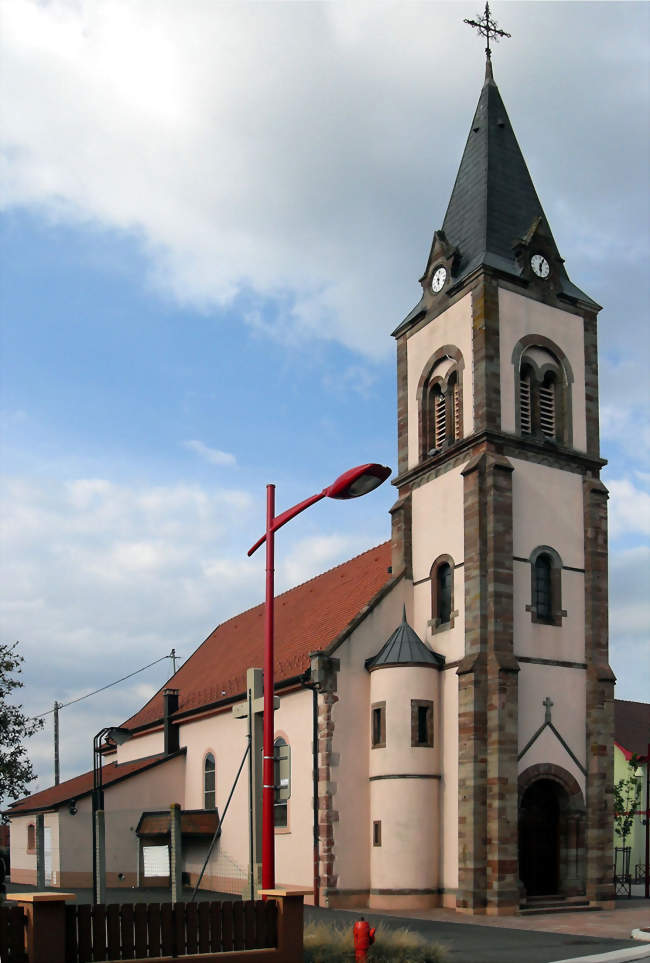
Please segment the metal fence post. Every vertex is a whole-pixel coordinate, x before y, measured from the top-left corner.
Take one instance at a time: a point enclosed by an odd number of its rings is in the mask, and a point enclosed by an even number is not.
[[[35,827],[36,857],[36,889],[42,892],[45,888],[45,845],[44,814],[40,813],[36,815]]]
[[[174,904],[182,899],[183,889],[182,871],[183,863],[182,844],[181,811],[180,803],[173,803],[170,807],[170,846],[171,850],[170,857],[171,899]]]
[[[96,902],[103,905],[106,901],[106,863],[105,840],[105,814],[104,810],[97,810],[95,814],[95,823],[96,833],[95,837],[96,851],[96,873],[97,877],[96,884],[97,891],[96,896]]]

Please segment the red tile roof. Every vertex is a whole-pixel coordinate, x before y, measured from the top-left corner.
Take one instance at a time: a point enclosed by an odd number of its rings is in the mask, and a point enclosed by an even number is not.
[[[390,573],[391,544],[386,542],[316,577],[277,597],[275,605],[275,681],[291,679],[308,669],[310,652],[327,648],[352,625],[355,619],[395,577]],[[218,626],[164,687],[179,689],[179,713],[194,711],[240,694],[245,690],[246,671],[248,667],[263,665],[264,604],[260,604]],[[138,712],[124,723],[124,727],[135,729],[160,722],[163,715],[162,689]]]
[[[615,700],[614,704],[615,722],[615,742],[623,751],[627,758],[634,753],[640,756],[647,756],[650,740],[650,704],[623,700]]]
[[[74,799],[79,799],[91,792],[93,787],[93,771],[85,773],[36,793],[12,804],[5,812],[9,815],[15,815],[25,812],[39,811],[55,808]],[[118,765],[116,761],[103,766],[102,780],[104,788],[149,768],[163,763],[176,756],[154,755]]]

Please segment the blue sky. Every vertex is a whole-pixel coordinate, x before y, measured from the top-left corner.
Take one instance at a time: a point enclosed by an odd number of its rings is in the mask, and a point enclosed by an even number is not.
[[[35,713],[65,702],[176,649],[186,657],[217,623],[262,597],[262,561],[245,555],[263,525],[265,483],[276,482],[279,510],[320,489],[348,466],[372,460],[395,466],[395,364],[391,331],[415,303],[433,231],[440,227],[482,81],[482,44],[461,21],[477,11],[465,4],[184,3],[151,5],[137,0],[0,0],[3,72],[0,79],[2,188],[1,264],[2,640],[20,639],[26,659],[24,705]],[[612,661],[621,698],[644,699],[649,691],[647,629],[649,507],[647,277],[648,249],[648,4],[502,3],[492,11],[513,37],[494,50],[495,76],[571,278],[600,303],[601,422],[611,520]],[[278,550],[278,587],[286,588],[388,537],[393,488],[386,486],[356,503],[320,504],[283,532]],[[135,679],[61,713],[63,775],[89,767],[90,737],[105,723],[119,723],[165,681],[165,662]],[[51,727],[30,747],[43,787],[51,778]]]

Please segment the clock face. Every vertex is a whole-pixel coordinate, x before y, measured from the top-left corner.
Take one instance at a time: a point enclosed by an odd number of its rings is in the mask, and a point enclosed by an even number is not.
[[[531,267],[534,273],[540,278],[545,279],[550,275],[550,265],[546,258],[540,254],[534,254],[531,258]]]
[[[436,269],[433,275],[431,286],[434,293],[440,292],[445,283],[447,275],[447,271],[445,267],[441,266]]]

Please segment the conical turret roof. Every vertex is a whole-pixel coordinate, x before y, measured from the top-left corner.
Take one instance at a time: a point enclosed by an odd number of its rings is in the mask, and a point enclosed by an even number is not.
[[[373,657],[366,660],[365,665],[369,672],[373,669],[385,666],[408,665],[429,665],[435,668],[440,668],[444,665],[445,659],[427,647],[407,622],[406,613],[404,605],[402,621],[378,653]]]

